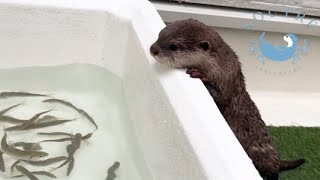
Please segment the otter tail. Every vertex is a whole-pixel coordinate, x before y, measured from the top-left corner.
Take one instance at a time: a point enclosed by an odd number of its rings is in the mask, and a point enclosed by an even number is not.
[[[301,158],[301,159],[294,160],[288,161],[290,160],[280,160],[280,171],[284,171],[289,170],[296,168],[301,165],[305,162],[305,159]]]

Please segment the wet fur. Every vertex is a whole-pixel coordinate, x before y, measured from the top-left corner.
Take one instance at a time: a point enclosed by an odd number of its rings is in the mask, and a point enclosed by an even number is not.
[[[236,54],[224,41],[216,31],[200,22],[192,19],[175,22],[169,25],[160,32],[158,40],[150,47],[151,54],[160,62],[176,68],[195,68],[205,75],[209,81],[204,84],[213,98],[222,114],[244,149],[252,160],[256,168],[262,176],[267,176],[268,179],[278,179],[278,173],[283,170],[287,170],[295,168],[304,163],[304,159],[300,159],[295,161],[283,161],[279,160],[277,152],[272,143],[265,124],[261,117],[258,109],[246,89],[245,79],[242,72],[240,63]],[[169,46],[172,42],[178,49],[172,51]]]

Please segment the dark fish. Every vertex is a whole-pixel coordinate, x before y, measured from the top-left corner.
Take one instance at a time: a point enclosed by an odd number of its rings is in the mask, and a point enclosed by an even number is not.
[[[120,164],[117,160],[115,163],[114,161],[114,163],[108,170],[108,175],[106,179],[107,180],[114,180],[116,176],[115,171],[119,168]]]
[[[15,168],[20,172],[31,180],[40,180],[35,176],[28,170],[22,166],[18,165],[17,164]]]
[[[0,117],[0,121],[4,121],[14,123],[12,124],[17,124],[22,122],[23,123],[18,126],[14,126],[14,128],[8,128],[6,129],[13,130],[24,130],[29,126],[31,125],[43,114],[50,112],[52,110],[48,110],[48,111],[41,112],[35,115],[29,119],[27,120],[20,120],[15,118],[4,116]]]
[[[49,172],[45,171],[33,171],[30,173],[37,175],[42,175],[53,178],[57,178],[55,175]],[[25,175],[17,175],[15,176],[11,176],[11,178],[23,177]]]
[[[35,123],[23,129],[24,130],[36,129],[48,127],[57,125],[72,121],[73,120],[58,120],[56,121],[51,121],[39,123]],[[5,131],[14,131],[21,130],[21,129],[20,125],[16,126],[13,126],[5,129]]]
[[[7,112],[12,109],[22,104],[23,103],[19,103],[19,104],[14,105],[0,111],[0,116],[2,116]]]
[[[72,141],[71,147],[70,145],[68,150],[67,148],[67,150],[69,154],[69,156],[73,156],[73,155],[76,151],[76,150],[80,148],[82,135],[80,133],[76,133],[74,139]]]
[[[24,148],[22,149],[26,151],[35,150],[42,150],[42,146],[41,148],[40,144],[36,143],[31,143],[21,142],[17,142],[13,144],[15,147],[21,147]]]
[[[1,150],[5,153],[11,156],[13,156],[17,158],[25,160],[29,160],[33,158],[39,158],[43,157],[48,156],[48,153],[41,151],[25,151],[18,149],[17,149],[13,147],[8,145],[6,141],[7,135],[6,133],[5,133],[1,141]]]
[[[91,123],[93,123],[97,130],[98,128],[98,126],[97,125],[91,116],[83,110],[78,108],[69,102],[63,100],[57,99],[47,99],[41,102],[54,103],[60,103],[71,108],[75,110],[80,114],[87,118]]]
[[[1,150],[0,152],[0,170],[3,172],[5,172],[5,165],[4,160],[2,154],[3,156],[3,152]]]
[[[88,139],[92,137],[92,133],[89,133],[84,136],[83,135],[81,139],[84,140]]]
[[[60,168],[67,164],[72,159],[74,154],[80,147],[81,143],[81,139],[82,135],[80,133],[76,133],[74,139],[72,141],[71,145],[69,145],[67,146],[68,158],[66,161],[56,168]]]
[[[0,116],[0,122],[3,122],[13,124],[21,124],[26,122],[26,120],[23,120],[8,116]]]
[[[53,139],[40,141],[40,143],[45,142],[58,142],[71,141],[74,139],[72,138],[61,138],[59,139]]]
[[[69,144],[69,146],[68,144],[66,148],[68,155],[71,149],[72,145],[72,144]]]
[[[52,110],[47,110],[49,111],[45,111],[38,113],[32,117],[24,123],[21,125],[20,124],[21,130],[23,130],[34,123],[41,115],[47,113],[51,111]]]
[[[43,100],[42,102],[47,103],[59,103],[69,107],[77,111],[79,111],[79,109],[77,107],[70,103],[66,101],[58,99],[45,99],[47,100]]]
[[[98,129],[98,125],[97,125],[92,117],[83,110],[81,109],[79,109],[79,113],[85,117],[93,124],[95,124],[93,125],[97,128],[95,129]]]
[[[71,157],[71,158],[68,165],[67,170],[66,176],[67,175],[68,177],[73,169],[74,165],[74,157]]]
[[[60,157],[51,158],[44,160],[30,161],[32,160],[22,160],[26,163],[34,166],[45,166],[53,164],[59,162],[63,160],[65,160],[68,158],[65,156],[58,156]]]
[[[56,139],[52,139],[40,141],[41,142],[58,142],[71,141],[75,139],[75,135],[69,134],[68,133],[64,134],[65,133],[59,132],[56,132],[52,133],[41,133],[41,135],[50,135],[48,134],[53,135],[53,134],[56,135],[66,135],[66,134],[71,135],[71,137],[65,138]],[[83,136],[79,133],[77,133],[81,135],[81,140],[85,140],[90,138],[92,135],[92,133],[88,133],[87,135]]]
[[[66,175],[69,176],[74,166],[74,157],[72,156],[70,160],[67,168],[67,172]],[[70,153],[72,146],[72,144],[69,144],[66,148],[68,155]]]
[[[68,133],[62,132],[50,132],[48,133],[44,132],[40,132],[36,134],[41,135],[45,135],[52,136],[50,135],[57,136],[68,136],[73,137],[74,135]]]
[[[44,171],[34,171],[31,173],[39,175],[43,175],[53,178],[57,178],[54,174]]]
[[[54,116],[48,115],[46,115],[44,116],[40,118],[39,118],[37,122],[46,122],[51,121],[58,120],[58,118]]]
[[[50,97],[47,95],[39,94],[24,92],[1,92],[0,95],[0,100],[2,97],[2,99],[4,98],[15,97],[28,96],[26,97],[35,96],[45,96]]]

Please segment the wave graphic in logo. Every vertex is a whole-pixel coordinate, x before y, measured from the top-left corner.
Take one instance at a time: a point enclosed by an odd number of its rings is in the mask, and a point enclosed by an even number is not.
[[[258,41],[259,45],[259,48],[262,54],[267,58],[274,61],[285,61],[291,58],[294,54],[297,48],[297,44],[298,38],[293,34],[288,34],[283,37],[283,38],[287,43],[289,45],[285,46],[281,45],[277,47],[276,47],[272,44],[268,42],[264,42],[264,40],[263,40],[266,33],[264,31],[259,37]]]
[[[266,32],[264,32],[259,36],[258,41],[258,48],[255,46],[255,42],[252,40],[249,41],[248,46],[249,52],[257,55],[259,61],[261,61],[264,65],[264,60],[263,62],[264,57],[272,61],[279,62],[287,61],[291,59],[293,56],[293,63],[299,60],[301,55],[307,54],[309,50],[309,41],[308,39],[304,39],[304,43],[302,47],[298,47],[298,40],[300,39],[293,34],[288,34],[282,37],[285,42],[286,40],[287,46],[279,45],[281,46],[275,46],[269,42],[265,42],[264,39]]]

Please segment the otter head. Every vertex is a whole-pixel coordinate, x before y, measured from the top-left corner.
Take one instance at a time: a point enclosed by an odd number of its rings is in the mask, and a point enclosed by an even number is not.
[[[196,68],[209,76],[215,76],[209,79],[216,79],[217,76],[226,75],[236,67],[238,69],[238,60],[236,55],[228,45],[223,40],[217,32],[212,28],[196,20],[190,19],[187,20],[177,21],[168,25],[160,32],[157,40],[150,48],[150,52],[158,62],[177,68]]]
[[[241,87],[245,87],[243,75],[241,71],[241,65],[236,54],[224,41],[214,29],[196,20],[190,19],[186,20],[178,21],[170,24],[161,31],[157,40],[150,48],[150,52],[158,62],[177,68],[193,68],[197,69],[206,76],[209,81],[215,83],[216,88],[222,91],[226,94],[225,97],[229,97],[232,92],[237,91]]]
[[[208,32],[208,27],[196,20],[188,19],[189,20],[177,21],[169,25],[162,30],[159,34],[157,41],[150,47],[150,51],[153,56],[161,63],[169,65],[178,68],[187,68],[200,63],[201,60],[208,57],[213,48],[213,42],[215,37],[211,37],[207,34]]]

